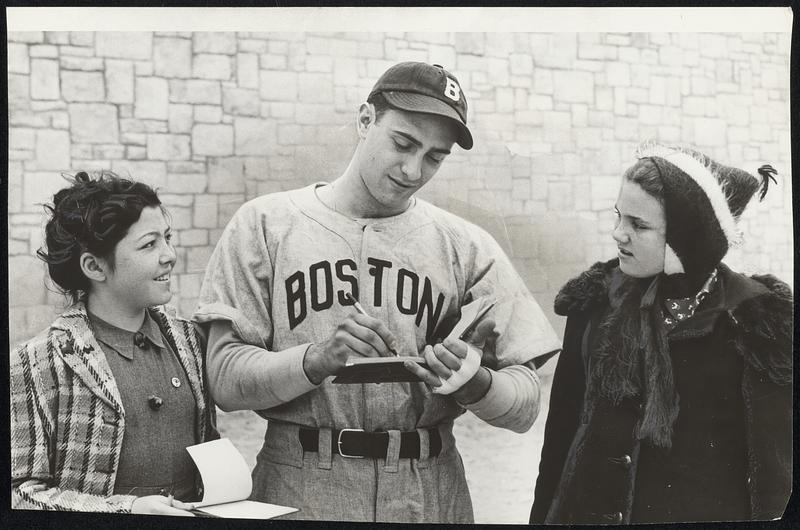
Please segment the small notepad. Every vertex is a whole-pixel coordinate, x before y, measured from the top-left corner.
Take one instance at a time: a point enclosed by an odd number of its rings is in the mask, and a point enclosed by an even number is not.
[[[413,361],[427,368],[426,360],[419,356],[400,356],[398,357],[350,357],[347,361],[345,367],[340,370],[331,383],[340,384],[376,383],[397,382],[417,382],[421,380],[403,366],[405,361]],[[478,325],[495,305],[496,301],[484,300],[480,302],[469,304],[461,308],[461,318],[447,337],[466,340]]]

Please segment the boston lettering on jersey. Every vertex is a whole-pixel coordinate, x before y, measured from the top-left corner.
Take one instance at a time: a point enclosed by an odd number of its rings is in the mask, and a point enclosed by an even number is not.
[[[359,286],[356,275],[357,265],[352,259],[343,259],[335,262],[321,261],[310,265],[308,271],[299,270],[287,277],[285,281],[288,319],[292,330],[307,317],[309,309],[316,312],[331,308],[335,302],[342,306],[352,305],[345,298],[345,293],[350,292],[354,298],[359,299]],[[403,314],[416,316],[415,323],[419,327],[425,315],[428,335],[435,329],[441,313],[445,297],[439,292],[434,305],[432,283],[428,277],[421,278],[414,272],[404,268],[395,269],[390,261],[370,257],[366,260],[370,266],[368,272],[373,278],[372,305],[379,308],[382,304],[384,287],[394,291],[397,309]],[[334,274],[341,289],[337,289],[334,294]]]

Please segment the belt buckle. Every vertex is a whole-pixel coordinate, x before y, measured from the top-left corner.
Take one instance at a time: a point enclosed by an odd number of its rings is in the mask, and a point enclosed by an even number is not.
[[[340,430],[337,439],[337,446],[338,454],[342,457],[347,458],[362,459],[365,457],[361,455],[350,455],[342,453],[342,434],[345,432],[364,432],[364,430],[359,428],[346,428]]]

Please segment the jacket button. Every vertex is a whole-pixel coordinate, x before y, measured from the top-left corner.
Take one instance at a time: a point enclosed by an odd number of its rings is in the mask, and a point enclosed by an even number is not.
[[[620,512],[615,512],[617,513],[612,513],[603,515],[603,518],[608,521],[614,524],[618,524],[622,523],[623,519],[623,514]]]

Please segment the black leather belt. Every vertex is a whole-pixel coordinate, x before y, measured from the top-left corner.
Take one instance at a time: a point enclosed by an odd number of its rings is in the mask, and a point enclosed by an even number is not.
[[[331,443],[331,452],[347,458],[386,458],[389,442],[389,432],[368,432],[358,429],[343,429],[341,430],[332,430]],[[411,458],[418,459],[420,455],[420,439],[418,431],[400,432],[400,445],[399,458]],[[304,451],[319,452],[319,429],[299,428],[299,441]],[[429,457],[438,456],[442,448],[441,436],[437,428],[426,429],[429,437]]]

